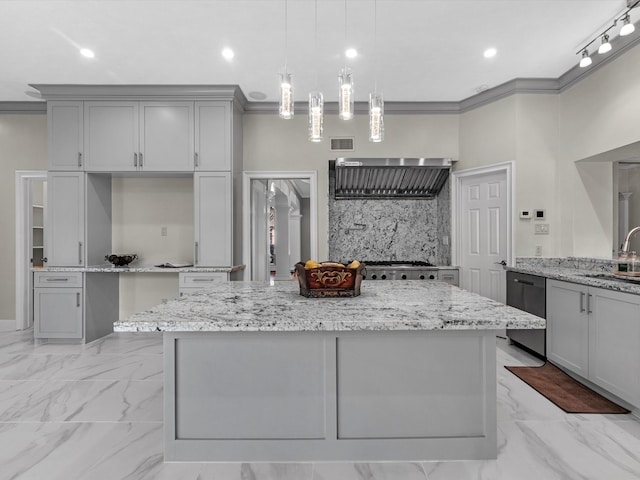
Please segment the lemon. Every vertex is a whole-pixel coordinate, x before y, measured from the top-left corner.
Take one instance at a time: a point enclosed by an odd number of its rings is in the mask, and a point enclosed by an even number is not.
[[[360,266],[360,262],[358,260],[354,260],[346,267],[348,268],[352,268],[354,269],[359,267]]]
[[[319,262],[309,259],[305,264],[305,268],[307,269],[316,268],[320,266],[321,265]]]

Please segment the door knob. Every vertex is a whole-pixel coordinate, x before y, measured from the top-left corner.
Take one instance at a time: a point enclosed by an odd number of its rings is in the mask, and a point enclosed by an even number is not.
[[[507,266],[507,264],[505,260],[501,260],[500,262],[493,262],[496,264],[504,266]]]

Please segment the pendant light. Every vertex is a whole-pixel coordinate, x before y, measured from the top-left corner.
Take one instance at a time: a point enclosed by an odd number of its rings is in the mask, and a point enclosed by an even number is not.
[[[288,46],[288,9],[287,0],[284,1],[285,8],[285,60],[284,73],[280,75],[280,84],[279,107],[279,116],[284,119],[291,119],[294,115],[294,106],[293,89],[291,79],[291,74],[288,73],[287,68]]]
[[[345,65],[338,75],[339,83],[339,91],[338,95],[339,101],[339,118],[343,120],[348,120],[353,118],[354,114],[354,102],[353,79],[351,70],[346,66],[346,54],[345,57]],[[345,35],[345,48],[347,41],[347,0],[344,0]]]
[[[317,90],[317,78],[318,74],[316,65],[316,91],[310,92],[309,94],[308,129],[308,137],[311,142],[321,142],[323,138],[323,127],[324,105],[323,94]],[[314,6],[315,10],[315,38],[314,53],[317,57],[317,0],[315,0]]]
[[[369,140],[372,142],[381,142],[384,137],[384,105],[382,93],[377,92],[377,51],[376,47],[377,33],[377,1],[374,0],[374,35],[373,50],[376,55],[376,58],[374,62],[374,74],[376,78],[374,82],[374,92],[369,94]]]
[[[579,64],[580,67],[583,68],[590,66],[592,64],[592,60],[589,54],[587,49],[582,50],[582,57]]]

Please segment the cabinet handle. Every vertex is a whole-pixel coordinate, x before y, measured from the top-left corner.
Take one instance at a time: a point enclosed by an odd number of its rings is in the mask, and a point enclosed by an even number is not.
[[[139,154],[139,166],[142,167],[143,167],[143,154],[141,151]]]
[[[584,292],[580,292],[580,313],[585,312],[584,304],[584,300],[585,294]]]
[[[75,306],[80,307],[80,294],[78,291],[76,294],[77,305]]]
[[[517,279],[513,279],[514,283],[520,283],[526,285],[533,286],[534,284],[533,282]]]
[[[138,168],[138,154],[136,153],[134,153],[134,167]]]
[[[69,278],[59,277],[50,277],[45,279],[46,282],[65,282],[69,281]]]
[[[195,282],[212,282],[216,279],[208,277],[210,278],[193,278],[192,281]]]
[[[197,167],[199,166],[199,162],[198,153],[196,152],[194,152],[194,163],[195,167]]]
[[[593,295],[589,294],[587,296],[587,313],[589,314],[593,313],[591,309],[591,300],[592,296]]]
[[[82,153],[80,152],[78,152],[78,167],[82,167]]]
[[[80,242],[78,242],[79,246],[79,251],[78,249],[79,257],[79,264],[81,265],[83,264],[82,255],[83,244],[80,240]]]
[[[194,264],[198,265],[198,261],[199,247],[198,242],[195,242],[195,260]]]

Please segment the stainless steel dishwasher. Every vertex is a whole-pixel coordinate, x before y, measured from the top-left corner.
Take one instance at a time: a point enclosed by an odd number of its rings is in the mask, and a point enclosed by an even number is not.
[[[508,271],[506,275],[507,283],[507,305],[520,309],[542,318],[546,318],[546,278],[539,276]],[[546,358],[546,329],[507,329],[507,336],[513,342],[542,358]]]

